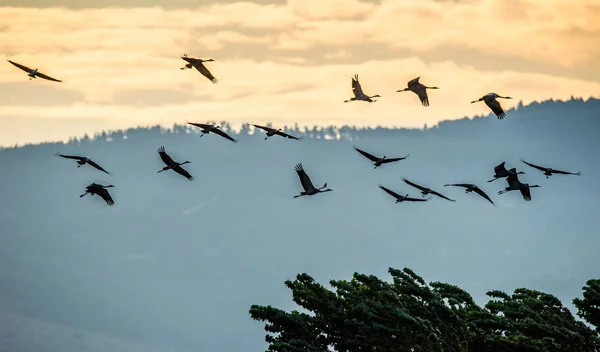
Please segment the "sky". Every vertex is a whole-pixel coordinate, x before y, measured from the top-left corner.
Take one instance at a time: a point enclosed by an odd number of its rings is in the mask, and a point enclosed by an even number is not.
[[[14,60],[65,82],[29,81],[25,73],[6,62],[0,65],[0,146],[58,140],[98,131],[159,124],[167,126],[188,121],[226,120],[235,125],[245,123],[299,124],[421,127],[445,120],[490,113],[484,103],[468,104],[490,91],[515,98],[501,102],[506,108],[538,100],[600,96],[600,3],[590,0],[518,0],[481,0],[477,1],[395,0],[369,1],[343,0],[236,1],[140,0],[100,1],[84,0],[0,0],[0,50]],[[206,65],[221,82],[214,85],[194,70],[181,71],[184,62],[178,57],[183,54],[215,61]],[[396,93],[418,75],[424,84],[442,88],[429,92],[431,106],[423,108],[414,93]],[[366,94],[383,96],[376,103],[342,102],[351,97],[351,78],[356,73]]]

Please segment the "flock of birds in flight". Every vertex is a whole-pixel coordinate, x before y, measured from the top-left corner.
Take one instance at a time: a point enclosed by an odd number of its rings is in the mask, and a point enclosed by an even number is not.
[[[492,182],[503,177],[509,185],[497,193],[501,194],[511,191],[519,191],[526,202],[531,200],[530,188],[539,187],[539,185],[530,185],[519,180],[517,175],[525,173],[514,168],[506,169],[504,161],[494,168],[494,178],[486,182]],[[396,202],[421,202],[430,200],[424,196],[430,194],[454,202],[455,200],[449,198],[436,191],[403,178],[405,183],[421,191],[422,198],[412,198],[407,194],[403,196],[381,185],[378,187],[395,198]],[[309,196],[332,191],[328,187],[326,182],[320,189],[315,187],[302,165],[298,163],[295,168],[304,191],[293,197]],[[175,162],[166,152],[163,145],[158,150],[161,159],[165,165],[158,173],[169,170],[176,172],[191,181],[195,179],[181,166],[191,161]],[[416,94],[424,107],[429,106],[429,100],[426,89],[438,89],[440,88],[426,86],[419,82],[420,76],[409,81],[406,88],[396,91],[399,92],[410,91]],[[216,60],[211,59],[203,60],[182,55],[181,59],[187,62],[181,70],[194,68],[213,83],[219,83],[203,63]],[[497,98],[513,99],[507,96],[501,96],[495,93],[489,93],[471,103],[483,101],[501,121],[506,115]],[[114,201],[107,189],[115,186],[92,183],[86,187],[86,192],[79,197],[89,194],[99,196],[110,206],[114,205]],[[362,101],[373,103],[380,95],[369,96],[364,93],[357,74],[352,79],[352,90],[354,96],[343,102]],[[201,136],[212,133],[216,134],[235,143],[238,142],[217,126],[210,124],[186,122],[200,128]],[[354,147],[356,151],[374,163],[375,169],[385,164],[405,160],[408,156],[394,158],[378,157],[358,148]],[[111,176],[111,174],[95,162],[84,156],[66,155],[57,152],[56,156],[76,160],[79,167],[87,164]],[[57,82],[61,81],[26,66],[7,59],[8,62],[26,72],[30,80],[38,77],[44,79]],[[530,163],[520,159],[524,164],[541,171],[547,178],[553,174],[580,175],[580,172],[571,172],[563,171]],[[444,186],[464,187],[466,193],[474,192],[495,205],[489,196],[475,184],[467,183],[444,184]],[[267,132],[264,140],[276,135],[290,139],[298,140],[303,139],[288,134],[279,129],[253,124],[252,125]]]

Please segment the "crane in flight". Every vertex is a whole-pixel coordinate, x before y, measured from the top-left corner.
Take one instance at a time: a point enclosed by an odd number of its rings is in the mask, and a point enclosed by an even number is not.
[[[444,185],[444,187],[449,186],[454,186],[461,187],[465,188],[465,193],[469,193],[474,192],[478,194],[482,197],[488,200],[491,204],[495,206],[495,204],[486,193],[477,186],[473,184],[461,183],[459,184],[448,184]]]
[[[300,140],[304,137],[303,136],[299,137],[295,137],[284,132],[282,132],[282,129],[275,129],[270,127],[253,124],[252,125],[258,128],[266,131],[266,137],[263,139],[267,140],[270,136],[271,137],[275,135],[278,135],[289,139]]]
[[[33,69],[24,65],[14,62],[7,58],[7,61],[13,65],[26,72],[29,77],[29,80],[36,79],[37,77],[48,80],[58,82],[63,82],[60,80],[56,79],[38,71],[38,69]]]
[[[86,164],[87,164],[111,176],[112,176],[112,174],[104,169],[99,165],[90,159],[86,157],[81,156],[65,155],[56,152],[55,156],[59,156],[64,158],[77,160],[78,168]]]
[[[505,118],[506,114],[502,108],[499,101],[496,99],[500,98],[507,99],[512,99],[512,97],[505,96],[501,96],[495,93],[488,93],[482,97],[477,100],[470,102],[475,103],[480,101],[484,101],[484,102],[500,120]]]
[[[114,185],[110,185],[106,186],[100,184],[92,183],[86,187],[86,191],[84,194],[80,195],[80,198],[83,197],[88,194],[101,196],[100,197],[108,204],[106,205],[112,206],[114,205],[114,201],[110,195],[107,189],[108,188],[115,187]]]
[[[295,167],[297,173],[301,183],[304,190],[300,194],[293,197],[293,198],[297,198],[303,196],[311,196],[320,193],[329,192],[334,190],[331,189],[323,189],[328,186],[326,182],[321,188],[315,188],[310,179],[310,178],[304,170],[302,164],[298,163]]]
[[[407,194],[404,196],[401,195],[381,185],[378,185],[378,187],[385,191],[387,193],[392,196],[396,199],[395,203],[406,202],[404,201],[416,202],[420,202],[427,201],[431,198],[412,198]]]
[[[543,172],[547,179],[548,178],[554,174],[576,175],[578,176],[582,174],[579,172],[574,172],[576,173],[558,170],[551,168],[544,167],[529,163],[522,159],[519,160],[521,161],[529,166],[537,169]]]
[[[185,54],[181,56],[181,60],[182,59],[188,63],[184,67],[180,68],[182,70],[194,68],[198,70],[201,74],[211,81],[214,85],[219,82],[212,74],[203,64],[205,62],[211,62],[216,60],[211,59],[203,60],[204,59],[190,58]]]
[[[366,101],[370,103],[378,101],[371,98],[382,97],[379,95],[367,96],[363,91],[359,82],[358,78],[358,74],[354,74],[356,75],[352,78],[352,89],[354,96],[348,100],[345,100],[344,103],[350,102],[353,101]]]
[[[537,185],[532,185],[521,183],[516,174],[510,176],[506,179],[508,186],[503,190],[498,192],[499,195],[507,192],[512,191],[519,190],[522,195],[525,201],[531,201],[531,195],[530,188],[539,187],[541,186]]]
[[[409,154],[403,157],[391,158],[386,158],[386,156],[381,157],[381,158],[373,155],[356,147],[354,147],[354,149],[367,158],[373,162],[374,162],[374,169],[386,163],[389,163],[398,161],[403,160],[409,157]]]
[[[425,89],[440,89],[436,86],[430,87],[424,85],[419,82],[420,76],[411,80],[407,84],[407,88],[402,89],[396,91],[398,92],[411,91],[416,94],[419,98],[423,106],[425,107],[429,106],[429,102],[427,93]]]

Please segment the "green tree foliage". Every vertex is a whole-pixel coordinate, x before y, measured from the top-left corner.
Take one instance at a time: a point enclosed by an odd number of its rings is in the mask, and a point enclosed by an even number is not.
[[[296,311],[288,312],[269,306],[252,306],[249,313],[253,319],[265,322],[266,340],[269,344],[269,351],[292,352],[306,351],[325,352],[332,348],[336,351],[371,351],[386,352],[417,351],[493,351],[497,352],[538,351],[600,351],[600,339],[597,333],[581,322],[576,320],[556,297],[542,292],[521,288],[510,295],[500,291],[491,291],[487,293],[492,299],[483,307],[478,306],[467,292],[456,286],[439,282],[426,283],[422,278],[408,268],[401,270],[389,268],[393,281],[388,283],[374,276],[355,273],[352,280],[330,280],[331,290],[317,283],[308,274],[299,274],[294,282],[289,280],[284,283],[292,292],[294,302],[304,309],[306,313]],[[597,280],[593,281],[588,292],[595,292],[594,299],[598,297]],[[597,312],[586,308],[590,313]]]
[[[600,279],[592,279],[594,280],[589,280],[583,288],[583,299],[577,298],[573,300],[574,305],[577,307],[578,311],[577,315],[584,319],[589,323],[595,326],[598,333],[600,333]]]

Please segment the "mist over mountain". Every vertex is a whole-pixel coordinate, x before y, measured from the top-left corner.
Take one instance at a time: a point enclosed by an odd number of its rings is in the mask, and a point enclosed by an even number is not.
[[[526,287],[554,294],[572,309],[571,300],[580,296],[585,281],[598,275],[600,264],[598,160],[600,124],[600,99],[541,102],[508,110],[505,121],[489,116],[449,121],[425,129],[285,128],[287,133],[306,136],[300,142],[275,136],[264,141],[265,133],[246,126],[239,132],[225,130],[241,141],[236,144],[212,134],[199,138],[197,128],[187,126],[136,128],[61,142],[1,149],[0,216],[0,322],[0,344],[25,352],[39,349],[29,341],[22,319],[83,331],[76,339],[82,344],[93,333],[126,342],[112,350],[137,350],[130,345],[156,346],[156,350],[235,351],[265,350],[263,324],[251,320],[247,310],[253,304],[295,308],[282,282],[304,271],[319,281],[351,276],[356,271],[385,277],[388,267],[410,267],[429,279],[456,284],[470,292],[479,304],[485,304],[487,290]],[[501,161],[527,174],[519,176],[522,182],[542,186],[531,190],[532,202],[525,202],[518,191],[497,195],[507,184],[503,179],[488,183]],[[394,204],[394,199],[377,187],[379,183],[401,194],[420,197],[420,192],[403,183],[402,176],[457,200],[452,203],[434,196],[427,202]],[[316,187],[326,183],[334,192],[293,199],[302,189],[293,166],[300,161]],[[184,166],[196,179],[191,182],[171,171],[156,173],[164,166],[156,150],[162,145],[175,161],[192,161]],[[97,196],[79,197],[91,182],[116,185],[109,190],[116,203],[110,208]],[[410,158],[374,169],[371,162],[353,150],[353,146],[387,158],[410,154]],[[443,184],[460,182],[476,183],[499,205],[495,208],[483,198]],[[114,175],[108,176],[87,165],[78,169],[75,161],[53,156],[57,153],[88,156]],[[536,164],[581,173],[581,176],[555,175],[549,178],[519,161],[519,157]],[[71,351],[74,345],[46,344],[47,351]],[[72,340],[72,332],[59,333]]]

